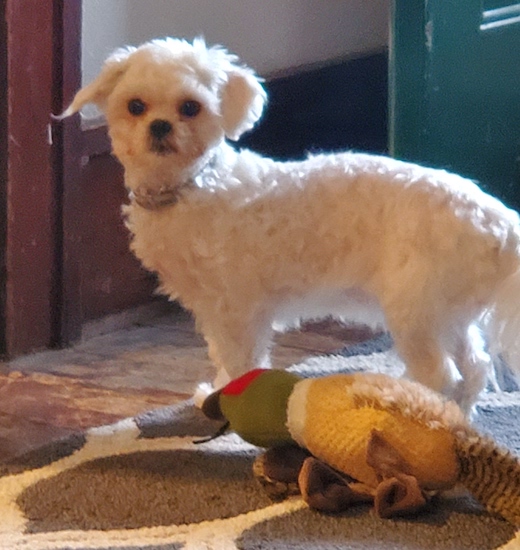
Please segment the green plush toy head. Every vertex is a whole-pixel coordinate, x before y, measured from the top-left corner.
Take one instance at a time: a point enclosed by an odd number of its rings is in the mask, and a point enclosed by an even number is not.
[[[229,423],[229,427],[245,440],[257,446],[268,447],[284,444],[293,441],[286,426],[287,414],[287,402],[295,384],[302,379],[294,374],[281,370],[255,369],[236,379],[207,398],[203,406],[203,412],[209,417],[215,419],[226,419]]]

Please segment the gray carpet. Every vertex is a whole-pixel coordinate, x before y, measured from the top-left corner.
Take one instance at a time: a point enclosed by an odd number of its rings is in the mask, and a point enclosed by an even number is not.
[[[194,445],[193,440],[214,432],[216,427],[189,402],[153,411],[112,425],[93,429],[40,449],[0,469],[0,550],[121,549],[131,550],[222,549],[295,549],[417,550],[426,549],[464,550],[520,549],[520,539],[512,525],[488,514],[466,495],[449,495],[432,502],[424,512],[413,518],[386,520],[376,517],[369,506],[360,506],[336,517],[309,510],[299,497],[273,504],[253,478],[250,465],[259,451],[231,434],[201,445]],[[319,376],[333,372],[374,371],[399,375],[403,367],[389,349],[392,341],[383,337],[348,349],[343,354],[313,358],[291,369],[305,376]],[[476,425],[520,455],[520,430],[518,426],[520,394],[514,384],[509,384],[507,393],[485,393],[479,403]]]

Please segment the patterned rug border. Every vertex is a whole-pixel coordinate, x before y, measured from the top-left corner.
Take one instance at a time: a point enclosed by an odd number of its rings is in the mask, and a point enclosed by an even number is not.
[[[180,404],[141,414],[110,425],[90,429],[32,452],[0,469],[0,550],[109,550],[117,548],[128,550],[171,550],[194,548],[260,548],[243,536],[247,533],[251,536],[264,536],[263,526],[283,516],[287,522],[290,517],[310,513],[299,498],[267,505],[229,518],[204,521],[193,524],[147,527],[136,529],[78,530],[71,529],[42,532],[27,532],[29,524],[16,503],[19,495],[40,480],[51,479],[80,465],[106,457],[166,451],[194,451],[193,439],[215,432],[216,424],[204,418],[190,400]],[[381,339],[352,352],[352,348],[344,354],[311,358],[290,369],[305,376],[315,376],[331,372],[360,371],[383,372],[399,375],[403,367],[390,349],[391,341]],[[498,394],[486,393],[479,402],[478,426],[485,431],[492,431],[511,421],[510,410],[520,407],[520,392]],[[202,446],[205,453],[254,453],[255,448],[243,442],[236,435],[230,434]],[[520,549],[520,532],[511,527],[511,540],[495,547],[502,550]],[[311,540],[297,545],[283,545],[284,549],[334,548],[336,546],[316,546]],[[503,443],[520,452],[520,440],[506,434]],[[351,546],[348,537],[340,546],[346,549],[376,548],[372,546]],[[489,522],[489,518],[476,515],[472,521],[476,524]],[[490,421],[486,416],[486,411],[493,413]],[[400,527],[398,522],[384,525]],[[237,546],[239,540],[246,546]],[[496,528],[489,524],[488,528],[492,530]],[[504,419],[499,411],[504,411]]]

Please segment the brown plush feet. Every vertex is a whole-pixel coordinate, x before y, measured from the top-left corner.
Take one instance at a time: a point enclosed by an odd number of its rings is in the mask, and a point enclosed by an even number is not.
[[[393,450],[375,434],[370,458],[376,462],[383,478],[378,487],[374,490],[341,474],[326,464],[313,457],[306,450],[294,445],[271,448],[254,460],[253,471],[255,476],[264,488],[271,499],[278,501],[293,495],[301,494],[305,502],[312,508],[322,512],[337,513],[361,503],[374,502],[375,511],[381,517],[386,518],[415,513],[426,504],[426,499],[415,477],[399,472],[389,476],[390,471],[395,470],[395,465],[403,466],[403,460],[398,456],[394,456]]]
[[[377,473],[381,481],[376,489],[374,505],[377,514],[381,517],[387,518],[402,515],[411,514],[416,512],[425,505],[426,501],[424,494],[418,484],[417,479],[410,474],[412,468],[396,449],[385,439],[382,433],[377,430],[372,430],[367,449],[367,462]]]
[[[382,481],[377,488],[374,503],[375,511],[380,517],[387,518],[403,515],[413,514],[419,510],[426,504],[426,500],[422,491],[419,486],[415,477],[403,474],[396,475],[398,476]]]
[[[301,469],[299,477],[299,484],[303,499],[305,500],[310,507],[320,511],[335,513],[343,511],[356,504],[373,501],[373,496],[360,484],[349,484],[348,479],[324,463],[312,457],[305,460]]]
[[[265,490],[270,498],[277,501],[282,500],[292,495],[296,495],[300,493],[298,485],[298,476],[304,462],[310,455],[306,450],[294,445],[290,446],[275,447],[271,448],[257,458],[253,465],[253,473]]]

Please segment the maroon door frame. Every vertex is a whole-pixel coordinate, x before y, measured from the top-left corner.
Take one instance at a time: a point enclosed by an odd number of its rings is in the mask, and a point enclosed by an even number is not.
[[[7,23],[5,15],[6,11],[6,0],[0,0],[0,113],[0,353],[5,353],[7,347],[6,340],[6,279],[7,281],[6,270],[7,214],[7,190],[8,168],[7,158],[8,142],[8,117],[7,54]]]
[[[7,79],[2,78],[5,100],[0,131],[2,138],[0,153],[2,176],[1,205],[4,224],[2,232],[2,352],[10,357],[34,349],[49,347],[56,343],[60,329],[56,316],[59,299],[60,263],[58,259],[60,252],[59,203],[54,166],[56,158],[51,141],[50,113],[58,108],[60,95],[58,86],[54,52],[61,49],[62,37],[61,2],[54,0],[2,0],[2,26],[1,47]],[[75,0],[62,3],[73,5]]]
[[[62,113],[81,84],[81,0],[0,0],[0,257],[0,355],[11,357],[31,351],[70,343],[80,337],[84,323],[149,301],[156,280],[144,271],[128,249],[128,234],[120,217],[120,205],[125,199],[122,168],[111,155],[106,129],[82,130],[79,115],[62,121],[52,120],[51,113]]]
[[[70,342],[79,336],[82,324],[80,299],[79,264],[74,243],[80,239],[74,215],[68,215],[75,207],[84,141],[78,116],[59,123],[52,120],[51,113],[61,113],[81,84],[81,0],[0,0],[1,19],[0,38],[2,97],[0,113],[0,214],[3,223],[0,230],[0,318],[0,352],[5,358]]]
[[[60,299],[56,306],[59,343],[68,343],[78,338],[81,332],[80,266],[81,262],[79,255],[81,237],[76,216],[68,215],[80,206],[78,196],[81,178],[81,160],[83,156],[84,141],[79,117],[75,116],[64,120],[56,125],[57,140],[56,145],[56,169],[59,174],[60,185],[59,194],[61,199],[60,210],[61,215],[60,250]],[[81,40],[82,0],[57,0],[61,7],[61,11],[57,26],[57,33],[61,39],[54,52],[57,68],[56,73],[60,99],[60,104],[57,112],[61,112],[68,106],[81,84]]]

